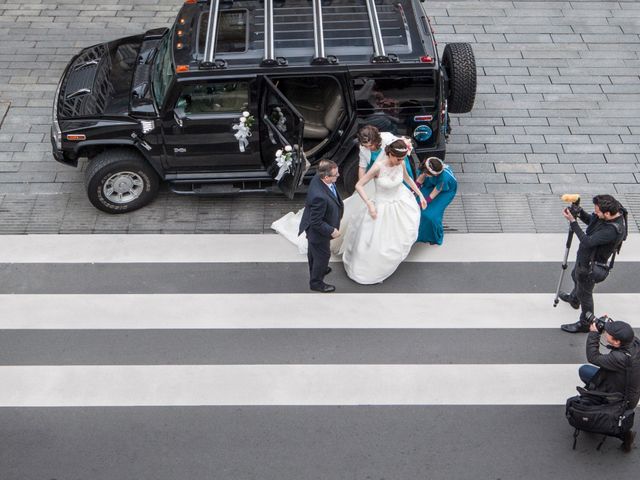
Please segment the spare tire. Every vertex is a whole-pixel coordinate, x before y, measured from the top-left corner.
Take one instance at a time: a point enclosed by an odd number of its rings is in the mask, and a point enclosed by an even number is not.
[[[473,107],[476,94],[477,76],[475,59],[471,45],[467,43],[451,43],[446,45],[443,54],[442,62],[448,76],[449,90],[447,99],[448,101],[448,109],[450,113],[467,113],[471,111]]]

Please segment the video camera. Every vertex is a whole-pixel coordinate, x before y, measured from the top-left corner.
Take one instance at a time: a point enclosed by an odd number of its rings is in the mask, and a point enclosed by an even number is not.
[[[598,333],[602,334],[604,330],[605,326],[607,322],[612,322],[612,319],[606,315],[600,317],[596,317],[593,312],[586,312],[585,315],[586,320],[590,323],[594,323]]]
[[[561,197],[562,201],[572,204],[568,207],[567,207],[572,216],[575,218],[579,215],[582,209],[580,206],[580,201],[581,199],[579,194],[563,194]]]

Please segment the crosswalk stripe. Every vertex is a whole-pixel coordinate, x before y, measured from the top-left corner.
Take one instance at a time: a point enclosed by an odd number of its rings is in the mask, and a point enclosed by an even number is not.
[[[52,295],[48,294],[0,295],[0,330],[74,329],[79,330],[104,329],[397,329],[526,329],[557,328],[561,324],[575,321],[578,313],[565,304],[552,308],[553,294],[387,294],[381,295],[336,293],[330,297],[314,294],[266,294],[258,296],[242,294],[122,294]],[[637,307],[640,303],[640,294],[596,294],[598,312],[610,312],[612,317],[624,320],[636,327],[640,327],[640,322],[637,318]]]
[[[0,367],[0,407],[149,406],[294,405],[562,405],[578,382],[577,365],[565,364],[530,365],[484,365],[179,365],[129,366],[14,366]]]
[[[296,248],[286,240],[277,235],[58,235],[0,236],[0,263],[189,263],[306,262],[306,256],[298,254]],[[450,234],[442,246],[416,244],[406,262],[561,262],[565,246],[566,234]],[[617,257],[618,262],[640,262],[640,235],[629,235],[622,254]],[[338,256],[333,261],[341,261]]]

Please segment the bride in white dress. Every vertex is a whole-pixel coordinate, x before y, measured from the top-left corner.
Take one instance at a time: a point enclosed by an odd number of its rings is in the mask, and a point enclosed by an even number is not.
[[[397,140],[387,146],[374,165],[356,184],[356,190],[364,203],[362,210],[351,218],[344,235],[342,248],[343,264],[349,278],[361,284],[369,284],[380,283],[391,275],[408,255],[417,238],[420,220],[420,208],[426,208],[426,200],[406,170],[404,159],[408,152],[408,148],[403,140]],[[372,199],[369,192],[365,189],[365,185],[373,180],[375,184],[375,194]],[[403,181],[407,183],[420,200],[420,207],[410,191],[403,185]]]
[[[420,218],[420,207],[409,190],[403,184],[403,179],[419,197],[423,209],[427,204],[422,194],[408,174],[404,165],[404,159],[410,150],[404,140],[394,137],[384,149],[368,172],[355,184],[358,195],[354,195],[344,200],[344,213],[340,227],[341,236],[331,242],[331,248],[334,253],[343,255],[343,263],[348,276],[358,283],[369,284],[381,282],[393,273],[408,254],[417,237]],[[301,254],[307,254],[307,242],[305,234],[298,235],[298,231],[302,210],[295,213],[291,212],[274,222],[271,227],[277,232],[296,245]]]

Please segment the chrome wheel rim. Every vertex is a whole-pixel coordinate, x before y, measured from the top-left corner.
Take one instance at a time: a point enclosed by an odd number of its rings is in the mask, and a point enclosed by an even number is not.
[[[141,176],[133,172],[119,172],[110,176],[104,184],[103,193],[106,199],[115,204],[126,204],[134,201],[141,196],[144,189],[144,181]]]

